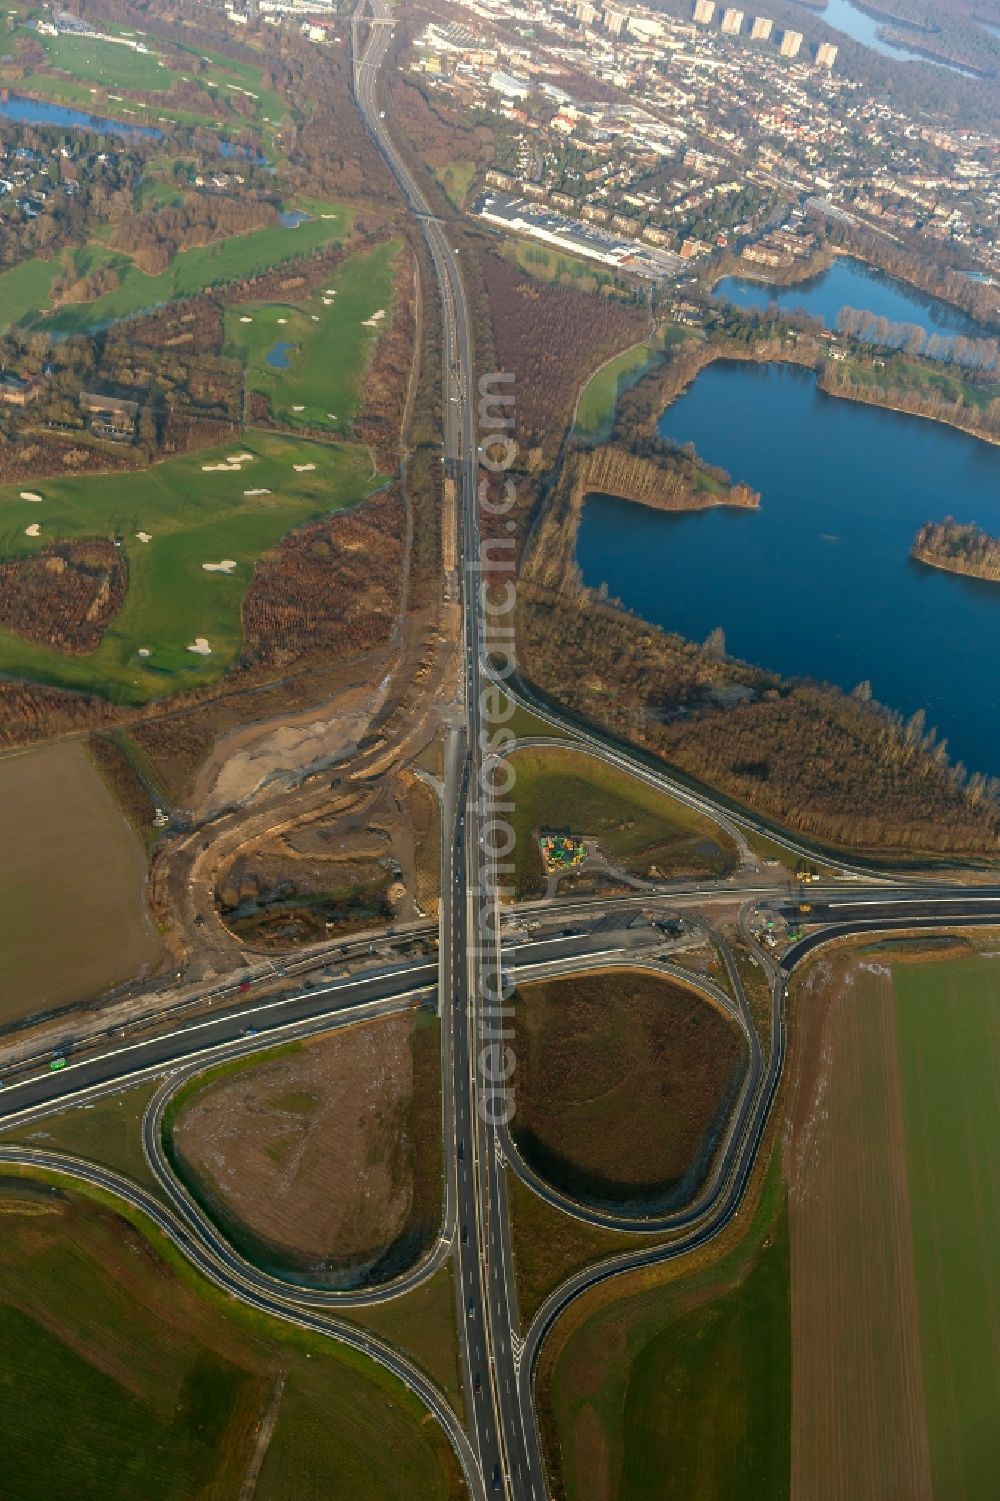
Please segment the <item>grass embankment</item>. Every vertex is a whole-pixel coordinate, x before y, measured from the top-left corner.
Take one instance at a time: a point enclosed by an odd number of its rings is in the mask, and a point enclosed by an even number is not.
[[[675,1207],[692,1197],[707,1167],[746,1062],[745,1044],[734,1024],[696,992],[650,972],[615,969],[521,985],[515,1003],[516,1111],[511,1130],[527,1161],[550,1182],[572,1196],[597,1203],[642,1208]]]
[[[245,1256],[272,1272],[323,1285],[351,1286],[388,1280],[419,1260],[438,1232],[441,1210],[439,1031],[436,1020],[423,1012],[346,1027],[293,1048],[220,1068],[186,1086],[168,1108],[163,1125],[165,1144],[174,1167],[210,1216]]]
[[[455,1296],[451,1263],[446,1263],[427,1280],[410,1292],[386,1302],[352,1309],[348,1316],[351,1322],[370,1329],[406,1353],[417,1362],[447,1395],[457,1413],[462,1416],[464,1405],[456,1322]]]
[[[20,269],[22,280],[14,286],[22,301],[4,310],[9,321],[57,335],[84,333],[172,300],[197,294],[206,288],[259,275],[286,261],[344,239],[351,228],[351,211],[336,205],[316,205],[314,216],[293,228],[280,225],[266,227],[178,252],[166,270],[154,276],[143,272],[127,255],[94,246],[91,270],[104,265],[116,271],[120,282],[113,290],[91,302],[64,305],[50,314],[38,313],[39,302],[30,300],[32,290],[37,291],[37,272],[32,280],[25,269],[38,263],[30,262]]]
[[[548,1295],[573,1274],[605,1258],[652,1242],[633,1233],[601,1229],[574,1218],[549,1204],[521,1182],[511,1170],[507,1171],[507,1187],[521,1328],[525,1330]]]
[[[0,948],[4,957],[3,985],[0,991],[0,1024],[93,997],[136,974],[143,964],[156,964],[162,945],[144,909],[145,863],[143,851],[80,743],[68,741],[0,759],[0,822],[9,856],[0,866]]]
[[[993,1147],[1000,1129],[1000,968],[995,959],[976,957],[941,963],[894,966],[895,1012],[903,1085],[906,1148],[920,1335],[934,1497],[984,1497],[993,1493],[1000,1464],[1000,1444],[996,1421],[1000,1359],[1000,1289],[996,1274],[997,1247],[1000,1243],[1000,1172]]]
[[[580,393],[573,434],[589,442],[604,442],[611,436],[619,398],[646,375],[669,348],[695,335],[695,330],[675,324],[663,324],[653,337],[626,350],[596,371]]]
[[[273,421],[287,428],[322,429],[347,435],[360,403],[362,374],[379,336],[392,322],[393,270],[401,242],[392,240],[365,254],[354,255],[333,271],[323,289],[298,302],[245,304],[227,308],[225,318],[227,353],[239,359],[245,366],[247,390],[268,396]]]
[[[132,1213],[124,1218],[104,1196],[38,1186],[24,1176],[3,1176],[0,1200],[5,1252],[0,1264],[0,1335],[4,1356],[4,1491],[19,1501],[47,1501],[70,1495],[77,1501],[188,1501],[195,1495],[237,1499],[259,1461],[254,1501],[311,1501],[342,1494],[363,1501],[447,1501],[463,1493],[453,1457],[439,1429],[405,1388],[374,1364],[323,1339],[246,1309],[213,1289],[182,1263],[177,1253]]]
[[[515,885],[518,896],[541,895],[544,890],[544,872],[537,840],[538,830],[568,828],[575,834],[596,837],[605,857],[636,875],[724,874],[737,864],[737,853],[730,839],[714,824],[692,810],[582,752],[552,748],[528,748],[512,752],[511,764],[515,772]]]
[[[782,1501],[789,1493],[790,1344],[787,1223],[783,1185],[773,1169],[750,1229],[733,1251],[692,1271],[690,1257],[602,1287],[575,1305],[544,1346],[539,1380],[543,1426],[558,1452],[566,1501],[588,1501],[595,1496],[614,1496],[620,1501],[738,1501]]]
[[[157,1180],[150,1169],[143,1150],[141,1126],[147,1104],[160,1085],[160,1078],[137,1085],[118,1094],[98,1099],[91,1104],[77,1106],[33,1123],[5,1131],[0,1121],[0,1146],[19,1144],[63,1153],[108,1167],[133,1181],[157,1197],[163,1197]]]
[[[234,662],[242,643],[241,604],[257,558],[286,533],[306,521],[361,500],[371,489],[370,458],[362,447],[322,445],[253,430],[222,447],[164,461],[143,472],[56,478],[39,482],[42,503],[22,501],[20,483],[0,487],[0,507],[8,528],[0,538],[0,553],[7,557],[30,554],[55,538],[117,535],[128,565],[129,587],[124,603],[95,652],[72,656],[0,631],[0,671],[49,684],[95,692],[131,705],[216,680]],[[207,468],[243,452],[252,457],[234,469]],[[205,571],[204,563],[234,562],[230,573]],[[203,637],[212,654],[203,656],[188,649]],[[27,537],[25,527],[39,524],[38,538]]]

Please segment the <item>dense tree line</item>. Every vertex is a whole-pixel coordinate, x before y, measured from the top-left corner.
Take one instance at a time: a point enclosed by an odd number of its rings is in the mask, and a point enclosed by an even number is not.
[[[111,246],[132,256],[143,271],[151,276],[163,272],[179,251],[280,223],[277,204],[248,194],[238,197],[199,195],[189,195],[182,205],[155,208],[131,215],[117,225],[110,239]]]
[[[393,488],[352,509],[314,523],[288,536],[258,562],[243,604],[245,662],[281,671],[312,656],[343,662],[388,642],[394,629],[400,601],[405,515],[398,489]]]
[[[570,421],[577,393],[590,372],[605,360],[639,340],[648,332],[648,317],[643,308],[602,295],[538,282],[489,249],[482,249],[478,260],[490,302],[494,348],[499,369],[513,373],[518,442],[524,450],[539,449],[539,457],[552,458]]]
[[[994,854],[1000,846],[1000,816],[990,786],[949,765],[945,748],[923,733],[922,721],[908,726],[869,699],[816,683],[784,681],[656,629],[582,589],[552,593],[523,583],[519,598],[519,658],[529,679],[577,713],[654,752],[691,775],[801,833],[859,851],[876,849],[939,854]]]
[[[908,354],[979,370],[996,370],[1000,356],[1000,343],[996,338],[984,339],[971,338],[961,334],[928,333],[918,325],[906,322],[894,322],[881,315],[844,306],[838,314],[838,330],[862,342],[902,351]]]

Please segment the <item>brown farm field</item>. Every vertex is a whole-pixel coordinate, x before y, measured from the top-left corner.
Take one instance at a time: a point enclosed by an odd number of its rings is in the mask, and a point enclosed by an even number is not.
[[[95,996],[158,962],[162,947],[144,903],[145,860],[143,851],[81,744],[66,742],[0,760],[0,819],[6,855],[0,874],[0,947],[4,955],[4,981],[0,1010],[0,1023],[10,1022]]]
[[[881,964],[820,962],[811,970],[797,998],[797,1034],[793,1051],[782,1161],[788,1185],[792,1329],[792,1501],[896,1501],[931,1501],[932,1487],[908,1183],[902,1088],[891,971]]]
[[[413,1263],[437,1233],[440,1215],[440,1106],[437,1023],[424,1013],[407,1014],[350,1026],[190,1085],[178,1098],[164,1122],[170,1151],[181,1175],[236,1245],[255,1262],[305,1280],[348,1285],[384,1280]]]
[[[529,1163],[558,1188],[596,1203],[619,1206],[675,1205],[690,1197],[703,1176],[746,1065],[745,1046],[734,1024],[697,992],[647,971],[615,969],[527,984],[520,988],[515,1008],[516,1054],[514,1137]]]

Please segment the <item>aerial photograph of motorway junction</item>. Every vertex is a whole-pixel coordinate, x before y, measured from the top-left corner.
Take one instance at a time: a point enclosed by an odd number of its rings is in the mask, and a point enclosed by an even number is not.
[[[1000,1475],[1000,0],[393,0],[0,0],[0,1501],[998,1501]]]

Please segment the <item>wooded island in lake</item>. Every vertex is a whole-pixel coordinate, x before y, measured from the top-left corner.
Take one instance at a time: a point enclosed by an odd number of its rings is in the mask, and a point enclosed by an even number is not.
[[[1000,539],[991,537],[974,523],[960,523],[949,517],[942,523],[927,522],[919,531],[913,545],[912,557],[931,566],[974,577],[1000,582]]]

